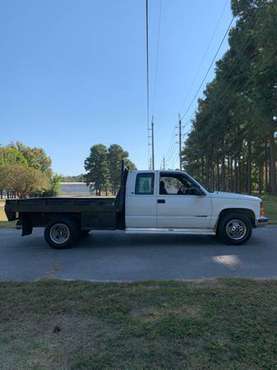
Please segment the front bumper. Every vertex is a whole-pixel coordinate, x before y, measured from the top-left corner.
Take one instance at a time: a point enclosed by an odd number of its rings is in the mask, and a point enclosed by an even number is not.
[[[266,226],[269,222],[269,218],[264,216],[256,220],[256,227],[262,227]]]

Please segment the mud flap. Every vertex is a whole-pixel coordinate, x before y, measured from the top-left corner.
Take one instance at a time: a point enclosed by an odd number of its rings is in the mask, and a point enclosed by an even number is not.
[[[31,218],[25,215],[24,215],[21,220],[22,232],[22,236],[24,236],[32,234],[33,228]]]

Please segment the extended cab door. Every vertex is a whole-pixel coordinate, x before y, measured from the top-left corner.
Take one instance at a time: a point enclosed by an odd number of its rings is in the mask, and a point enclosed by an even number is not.
[[[210,222],[212,210],[211,198],[204,194],[202,195],[194,195],[191,189],[195,186],[194,182],[184,173],[180,172],[160,172],[159,185],[159,193],[157,199],[157,228],[192,229],[198,228],[201,229],[210,227]]]
[[[126,228],[157,228],[157,203],[155,191],[155,172],[148,171],[142,172],[137,172],[129,172],[126,189],[126,206],[125,210]]]

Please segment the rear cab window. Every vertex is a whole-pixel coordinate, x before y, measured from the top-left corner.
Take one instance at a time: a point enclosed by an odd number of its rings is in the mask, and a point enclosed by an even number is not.
[[[135,190],[135,194],[138,195],[153,195],[154,193],[154,173],[138,173],[136,177]]]

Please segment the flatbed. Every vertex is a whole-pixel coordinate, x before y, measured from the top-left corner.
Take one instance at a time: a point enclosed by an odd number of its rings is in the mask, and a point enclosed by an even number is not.
[[[61,215],[79,218],[80,227],[83,229],[99,228],[100,229],[105,228],[112,229],[116,229],[116,221],[115,198],[105,197],[69,198],[57,197],[55,198],[35,198],[12,200],[7,200],[5,208],[8,219],[12,220],[16,218],[16,214],[18,213],[32,219],[32,226],[46,226],[51,216]]]

